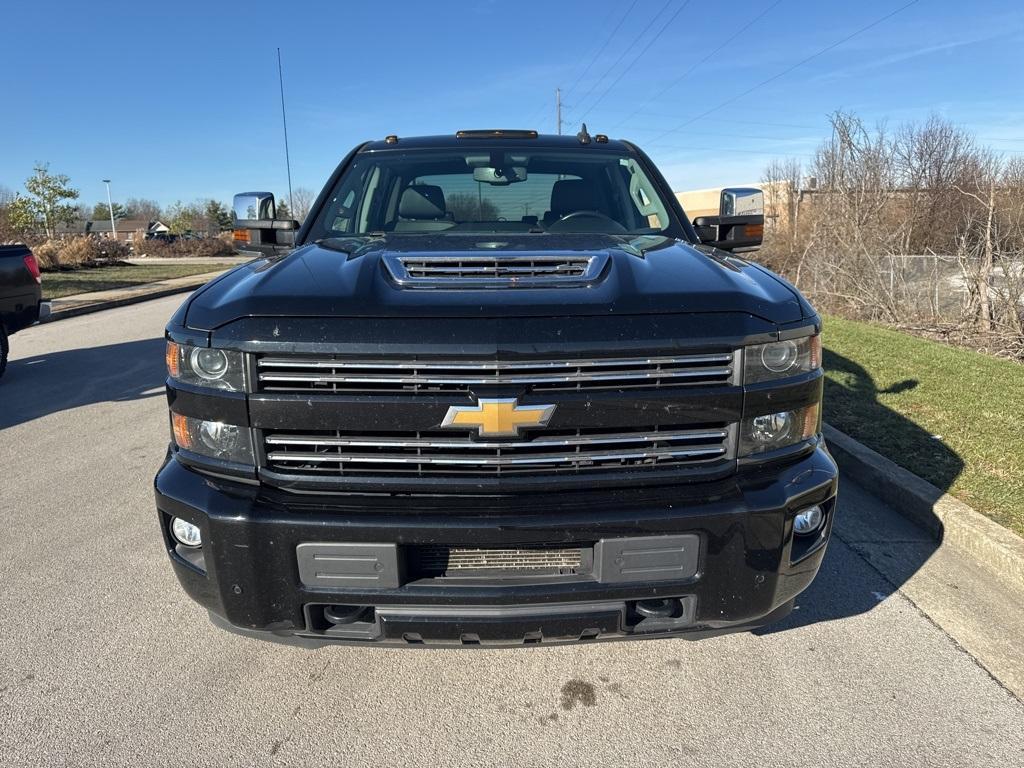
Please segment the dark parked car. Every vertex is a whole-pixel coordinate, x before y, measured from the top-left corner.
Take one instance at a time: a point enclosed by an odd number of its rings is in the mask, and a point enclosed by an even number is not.
[[[305,645],[341,642],[406,646],[552,643],[673,636],[694,638],[757,627],[785,616],[819,569],[833,522],[838,474],[821,438],[821,319],[793,285],[736,253],[761,244],[763,203],[758,189],[724,190],[721,214],[690,222],[659,172],[637,146],[584,131],[575,137],[538,135],[532,131],[463,131],[454,136],[387,139],[359,145],[337,167],[303,225],[275,218],[272,195],[252,192],[236,196],[236,238],[264,255],[197,290],[166,326],[171,447],[154,483],[161,535],[180,583],[218,625],[235,632]]]
[[[0,377],[5,372],[9,351],[9,339],[10,335],[37,322],[41,313],[46,311],[41,299],[41,277],[38,263],[28,247],[24,245],[0,246]]]
[[[144,240],[154,240],[169,243],[173,243],[179,239],[178,235],[167,232],[149,232],[144,235]]]

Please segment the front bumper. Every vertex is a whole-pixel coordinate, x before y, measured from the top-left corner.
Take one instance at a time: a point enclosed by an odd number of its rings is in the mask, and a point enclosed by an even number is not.
[[[202,475],[169,456],[155,480],[157,506],[165,544],[177,576],[188,594],[206,608],[217,625],[243,634],[312,646],[338,642],[402,645],[512,645],[669,636],[698,637],[752,628],[782,617],[818,572],[833,522],[838,470],[821,443],[790,463],[746,467],[726,480],[661,487],[546,495],[476,497],[304,496]],[[494,547],[578,546],[591,554],[594,565],[587,573],[507,578],[421,577],[402,565],[407,552],[438,545],[481,548]],[[329,559],[352,558],[352,544],[365,547],[368,578],[321,578],[302,553],[310,544],[323,545]],[[624,551],[645,553],[684,550],[677,577],[660,567],[634,569],[628,577],[611,574]],[[811,504],[822,504],[827,520],[818,535],[793,537],[793,516]],[[199,526],[204,544],[199,551],[177,547],[167,531],[174,516]],[[652,614],[651,606],[670,605],[665,612]],[[633,544],[622,540],[655,538]]]

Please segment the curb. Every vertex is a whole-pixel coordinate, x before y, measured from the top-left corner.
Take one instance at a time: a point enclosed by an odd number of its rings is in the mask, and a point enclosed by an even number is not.
[[[133,294],[116,299],[112,299],[60,310],[53,311],[46,317],[40,319],[40,324],[52,322],[84,315],[105,310],[139,303],[180,293],[184,293],[193,291],[209,282],[209,278],[205,280],[191,282],[141,293]]]
[[[953,546],[970,556],[983,568],[1015,588],[1024,589],[1024,539],[985,517],[964,503],[831,426],[825,423],[823,430],[828,448],[842,471],[875,495],[885,499],[898,512],[923,528],[936,540]]]

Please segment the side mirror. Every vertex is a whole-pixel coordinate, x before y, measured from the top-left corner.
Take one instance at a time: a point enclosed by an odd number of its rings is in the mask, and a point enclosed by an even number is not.
[[[700,242],[725,250],[734,251],[749,251],[758,249],[763,242],[764,215],[763,192],[759,189],[753,188],[726,188],[721,191],[719,216],[698,217],[693,223]]]
[[[250,192],[236,194],[233,199],[233,211],[236,225],[256,221],[274,220],[276,213],[276,206],[273,194],[268,192]]]
[[[295,232],[300,226],[299,222],[289,219],[277,219],[275,199],[271,192],[247,192],[234,195],[233,203],[234,225],[233,239],[237,247],[241,250],[257,251],[265,255],[273,255],[293,248],[295,240]]]

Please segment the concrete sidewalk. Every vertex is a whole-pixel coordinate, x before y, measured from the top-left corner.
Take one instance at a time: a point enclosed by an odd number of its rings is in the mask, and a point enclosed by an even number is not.
[[[222,274],[226,269],[200,274],[187,276],[120,288],[73,295],[49,301],[50,313],[42,322],[51,322],[111,308],[133,304],[174,294],[192,291]]]
[[[136,265],[157,264],[188,264],[214,261],[227,264],[238,265],[254,260],[252,255],[228,256],[219,256],[215,257],[203,256],[161,257],[152,257],[141,255],[141,256],[122,259],[127,263]]]

